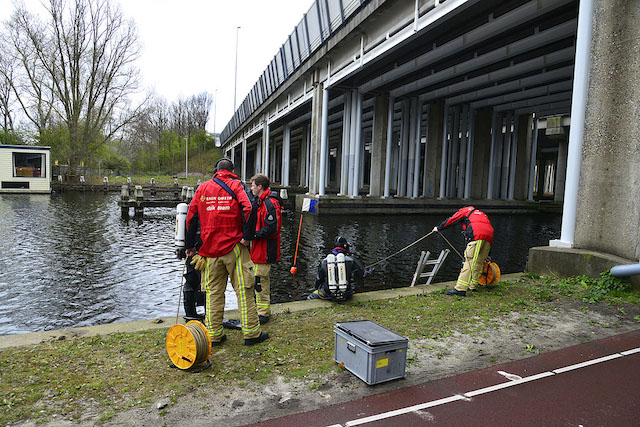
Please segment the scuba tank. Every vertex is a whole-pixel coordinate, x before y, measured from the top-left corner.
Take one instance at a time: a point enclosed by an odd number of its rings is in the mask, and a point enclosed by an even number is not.
[[[185,245],[186,229],[186,220],[188,209],[188,205],[185,203],[179,203],[176,208],[176,214],[175,237],[175,245],[180,249],[184,249]]]
[[[336,275],[335,277],[336,267],[336,256],[332,254],[328,254],[326,258],[327,262],[327,275],[330,294],[334,294],[336,292],[337,288]]]
[[[337,262],[338,274],[338,286],[341,293],[345,293],[347,290],[347,286],[348,284],[346,272],[345,257],[344,253],[339,253],[336,257]]]

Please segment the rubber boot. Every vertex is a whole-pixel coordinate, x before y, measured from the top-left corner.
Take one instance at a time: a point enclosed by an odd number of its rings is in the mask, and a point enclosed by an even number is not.
[[[184,291],[184,308],[185,314],[184,318],[185,322],[193,320],[203,321],[204,317],[203,315],[199,315],[196,310],[196,292],[190,291]]]

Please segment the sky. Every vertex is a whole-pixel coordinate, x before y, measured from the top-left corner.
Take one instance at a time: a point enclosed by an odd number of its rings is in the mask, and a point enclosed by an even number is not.
[[[216,96],[207,128],[209,132],[221,132],[233,115],[236,47],[236,32],[238,37],[237,62],[237,89],[236,106],[240,104],[279,49],[310,7],[313,0],[111,0],[120,5],[125,15],[135,20],[143,50],[138,64],[142,74],[144,87],[151,89],[171,102],[176,101],[180,96],[187,97],[206,91]],[[4,21],[13,11],[12,0],[0,0],[0,16]],[[24,0],[29,9],[39,8],[41,0]]]

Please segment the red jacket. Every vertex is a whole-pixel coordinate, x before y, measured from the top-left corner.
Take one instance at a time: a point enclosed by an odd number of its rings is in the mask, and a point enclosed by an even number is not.
[[[201,184],[197,190],[190,204],[187,216],[187,232],[185,247],[189,249],[195,247],[195,236],[199,225],[201,233],[202,246],[198,250],[199,254],[206,257],[218,257],[229,253],[243,237],[248,240],[252,238],[255,228],[255,211],[245,191],[243,184],[234,173],[224,170],[220,170],[214,174],[213,178]],[[228,192],[219,184],[215,182],[216,178],[222,181],[234,193],[235,197]]]
[[[459,222],[462,222],[463,229],[465,230],[465,236],[469,241],[480,240],[486,241],[490,244],[492,243],[494,231],[492,226],[486,214],[480,211],[471,206],[460,208],[453,216],[452,216],[441,223],[438,227],[438,229],[444,229]]]
[[[259,203],[257,213],[256,232],[251,247],[251,258],[254,263],[273,263],[279,261],[281,252],[280,246],[281,242],[280,236],[282,221],[282,208],[281,199],[274,193],[270,189],[266,189],[259,198]]]

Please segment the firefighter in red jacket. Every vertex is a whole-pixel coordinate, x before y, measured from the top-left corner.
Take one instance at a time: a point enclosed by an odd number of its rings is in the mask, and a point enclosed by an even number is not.
[[[438,232],[451,226],[457,223],[461,223],[464,230],[465,239],[467,243],[464,253],[464,261],[454,289],[448,290],[446,295],[466,296],[467,289],[473,290],[477,287],[479,278],[482,272],[483,264],[489,253],[493,238],[494,230],[486,214],[471,206],[460,208],[453,216],[446,219],[432,230]]]
[[[247,246],[255,231],[255,210],[246,192],[243,184],[233,172],[234,166],[230,159],[223,158],[217,162],[213,178],[200,185],[190,204],[187,216],[187,232],[185,244],[187,256],[195,255],[195,234],[199,223],[202,243],[197,254],[204,259],[202,283],[206,293],[206,311],[205,324],[211,337],[212,345],[218,345],[227,339],[222,326],[225,302],[225,291],[229,275],[237,297],[245,345],[252,345],[266,340],[269,335],[265,332],[261,332],[254,296],[254,266]]]
[[[270,272],[272,264],[280,260],[280,247],[281,241],[280,236],[282,221],[282,201],[278,195],[270,190],[270,182],[268,177],[263,174],[257,174],[251,178],[251,191],[255,197],[258,204],[256,230],[251,246],[251,258],[254,263],[256,272],[256,301],[260,324],[264,324],[269,321],[270,313]]]

